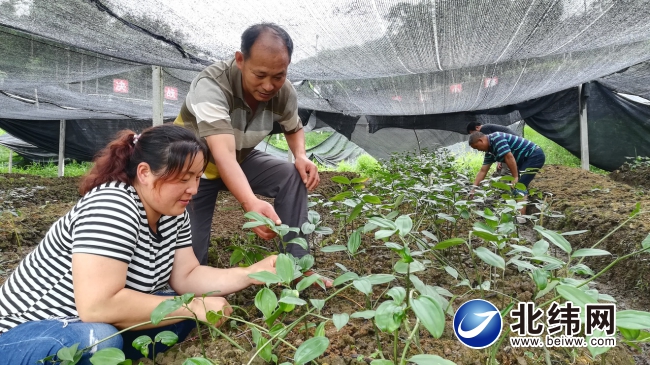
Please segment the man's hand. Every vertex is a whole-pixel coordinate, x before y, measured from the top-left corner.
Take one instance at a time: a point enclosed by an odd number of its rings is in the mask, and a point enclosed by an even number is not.
[[[316,165],[305,156],[303,156],[295,159],[295,166],[308,190],[308,191],[312,191],[319,185],[320,179]]]
[[[276,273],[275,264],[276,266],[277,255],[268,256],[268,257],[248,267],[248,274],[258,273],[257,272],[267,271],[272,273]],[[250,278],[249,277],[251,284],[260,285],[264,283],[254,279]]]
[[[264,216],[269,218],[274,221],[276,225],[280,225],[282,223],[280,219],[272,206],[267,202],[256,198],[255,200],[248,204],[245,204],[243,208],[247,212],[256,212]],[[276,237],[276,233],[272,231],[268,228],[264,226],[260,226],[253,228],[253,232],[255,232],[261,239],[269,240]]]

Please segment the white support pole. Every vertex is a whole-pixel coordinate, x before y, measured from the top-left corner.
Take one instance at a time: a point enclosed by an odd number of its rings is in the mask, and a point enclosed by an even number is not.
[[[12,173],[12,166],[13,150],[9,149],[8,166],[8,173]]]
[[[152,66],[152,93],[153,115],[153,124],[154,126],[163,124],[163,81],[162,68],[159,66]]]
[[[290,148],[288,148],[287,152],[288,162],[293,163],[294,163],[294,156]]]
[[[588,94],[587,96],[586,92],[586,84],[582,84],[578,86],[579,98],[579,107],[580,129],[580,136],[581,158],[581,169],[589,171],[589,156],[588,133],[587,105]]]
[[[65,139],[66,121],[64,120],[60,120],[60,124],[59,145],[58,168],[58,177],[62,177],[64,174],[64,165],[65,143]]]

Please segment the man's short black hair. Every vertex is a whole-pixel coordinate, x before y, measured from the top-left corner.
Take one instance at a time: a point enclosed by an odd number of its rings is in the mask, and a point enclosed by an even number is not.
[[[484,134],[479,131],[479,132],[474,133],[470,134],[469,143],[470,146],[472,146],[477,142],[483,137],[486,135]]]
[[[266,32],[270,32],[282,40],[287,48],[290,61],[293,50],[293,43],[291,38],[287,32],[283,28],[276,24],[272,23],[259,23],[249,27],[242,33],[241,40],[241,51],[245,59],[249,59],[250,55],[251,47],[262,33]]]
[[[466,128],[467,128],[467,134],[470,134],[477,129],[475,128],[482,125],[480,122],[476,121],[473,121],[469,123]]]

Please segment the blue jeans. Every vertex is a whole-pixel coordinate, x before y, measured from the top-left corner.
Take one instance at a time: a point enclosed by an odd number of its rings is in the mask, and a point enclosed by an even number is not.
[[[520,176],[518,182],[524,184],[527,188],[535,176],[538,170],[542,168],[545,162],[545,155],[542,149],[538,147],[522,162],[521,166],[518,166],[519,174]],[[527,195],[528,191],[516,190],[515,194]],[[530,169],[536,169],[530,172],[525,171],[530,168]]]
[[[86,323],[75,319],[70,321],[64,320],[48,320],[32,321],[21,324],[0,335],[0,365],[35,365],[39,360],[56,354],[59,349],[79,343],[78,349],[82,349],[92,345],[100,340],[117,333],[118,329],[111,325],[103,323]],[[93,353],[102,349],[111,347],[122,349],[128,359],[136,360],[143,357],[141,353],[132,346],[132,342],[141,335],[147,335],[153,340],[158,333],[166,330],[174,332],[181,342],[196,326],[196,322],[187,320],[170,325],[139,331],[135,330],[125,332],[99,344],[89,352],[85,353],[78,364],[83,365],[91,365],[89,360]],[[155,354],[166,351],[169,347],[160,343],[156,343]],[[149,357],[152,357],[152,348],[150,344],[149,349]]]

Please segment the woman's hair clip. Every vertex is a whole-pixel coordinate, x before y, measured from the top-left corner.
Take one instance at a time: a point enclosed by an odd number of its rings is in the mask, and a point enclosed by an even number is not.
[[[140,134],[134,134],[133,137],[133,144],[135,145],[140,137],[142,135]]]

